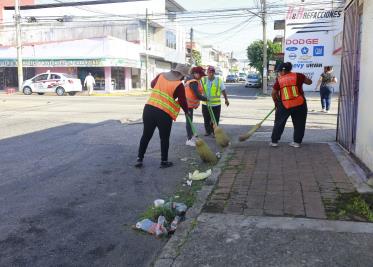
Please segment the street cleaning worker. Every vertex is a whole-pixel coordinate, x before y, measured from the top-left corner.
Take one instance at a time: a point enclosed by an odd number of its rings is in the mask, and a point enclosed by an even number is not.
[[[279,69],[279,75],[273,87],[272,97],[276,107],[274,127],[273,129],[270,146],[277,147],[280,139],[285,127],[288,117],[291,116],[294,128],[293,142],[290,143],[290,146],[298,148],[300,147],[304,136],[307,114],[307,105],[303,89],[303,84],[311,85],[312,81],[303,74],[291,72],[292,68],[292,64],[289,62],[280,64]]]
[[[229,106],[229,102],[227,97],[225,85],[223,81],[220,77],[215,76],[215,69],[213,66],[209,66],[207,70],[207,77],[202,77],[201,81],[204,93],[205,96],[209,99],[209,103],[216,118],[217,124],[219,124],[221,109],[221,94],[223,94],[225,101],[226,106]],[[209,135],[213,134],[212,120],[209,113],[207,106],[207,102],[202,102],[202,112],[204,119],[205,132],[205,136],[209,136]]]
[[[333,66],[326,66],[325,68],[324,66],[324,71],[321,75],[316,86],[315,90],[316,92],[318,88],[320,85],[320,94],[321,100],[322,112],[324,112],[328,113],[330,108],[331,102],[331,97],[333,90],[333,84],[337,83],[337,78],[332,74],[333,70]]]
[[[169,141],[172,125],[172,121],[176,119],[180,110],[180,106],[187,114],[188,108],[185,93],[185,89],[182,81],[189,72],[189,67],[185,65],[179,64],[173,70],[160,74],[151,82],[152,92],[143,111],[143,134],[141,138],[138,153],[138,157],[134,167],[139,168],[143,166],[143,160],[146,150],[156,128],[158,128],[160,137],[161,147],[161,159],[160,168],[167,168],[173,166],[173,163],[168,160]]]
[[[200,81],[202,77],[206,76],[205,72],[203,68],[199,66],[191,68],[191,75],[187,79],[185,87],[185,92],[188,105],[188,113],[191,120],[193,121],[193,110],[198,108],[201,100],[203,101],[207,101],[207,98],[203,94],[203,90],[202,85]],[[189,125],[188,120],[186,124],[187,138],[186,145],[191,146],[195,146],[195,142],[190,124]]]

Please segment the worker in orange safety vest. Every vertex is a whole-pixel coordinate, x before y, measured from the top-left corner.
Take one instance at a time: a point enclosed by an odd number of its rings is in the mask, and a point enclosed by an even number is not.
[[[205,72],[203,68],[199,66],[191,68],[191,76],[187,78],[185,89],[186,97],[188,105],[188,113],[189,117],[193,122],[193,110],[198,108],[201,100],[204,101],[208,101],[207,97],[203,95],[203,90],[202,85],[200,81],[202,77],[206,76]],[[192,131],[190,123],[189,124],[187,120],[186,124],[187,138],[186,145],[191,146],[195,146],[195,142]]]
[[[312,80],[306,77],[304,74],[291,72],[292,68],[292,64],[288,62],[280,64],[279,69],[279,75],[273,87],[272,97],[276,107],[275,119],[270,146],[277,147],[280,139],[285,127],[288,118],[291,116],[294,128],[293,142],[290,143],[290,146],[298,148],[300,147],[304,136],[307,114],[308,111],[303,89],[303,84],[312,85]]]
[[[189,67],[185,65],[179,64],[173,70],[159,74],[151,83],[153,90],[143,111],[143,134],[140,141],[138,156],[135,167],[139,168],[143,166],[143,159],[149,143],[156,128],[158,127],[161,144],[161,159],[160,168],[167,168],[173,166],[173,163],[168,160],[169,141],[173,119],[175,121],[179,113],[181,107],[186,114],[188,111],[188,107],[185,95],[185,88],[182,82],[185,76],[189,74]]]

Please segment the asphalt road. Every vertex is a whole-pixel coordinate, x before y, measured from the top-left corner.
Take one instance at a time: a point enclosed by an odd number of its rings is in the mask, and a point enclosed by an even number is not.
[[[166,242],[132,230],[130,226],[136,222],[140,214],[156,199],[170,197],[193,165],[200,162],[194,149],[185,145],[185,120],[182,113],[172,128],[169,158],[176,164],[170,169],[159,169],[160,149],[158,134],[154,135],[145,158],[145,166],[141,171],[133,168],[142,131],[141,114],[147,96],[107,97],[15,95],[11,96],[0,94],[0,238],[0,266],[149,266]],[[238,135],[257,123],[274,106],[270,98],[257,97],[260,89],[246,88],[241,84],[227,85],[231,106],[222,108],[221,125],[236,143]],[[319,100],[317,95],[311,95],[308,100],[310,110],[305,141],[333,141],[335,136],[336,104],[332,104],[333,112],[329,114],[318,113]],[[262,129],[254,138],[258,140],[269,140],[273,117],[271,116]],[[199,133],[204,133],[200,108],[194,115]],[[285,129],[283,141],[291,141],[292,127]],[[205,138],[214,151],[220,151],[212,138]],[[119,120],[136,124],[123,124]]]
[[[136,122],[140,120],[146,96],[113,97],[58,96],[26,96],[20,95],[10,96],[0,95],[0,153],[1,157],[0,174],[0,266],[148,266],[161,249],[165,241],[132,230],[130,226],[135,223],[139,215],[157,198],[166,198],[172,195],[177,185],[181,184],[192,163],[199,161],[194,149],[185,146],[185,126],[183,115],[173,126],[170,151],[170,158],[176,165],[172,168],[159,170],[160,152],[158,134],[155,134],[149,146],[145,161],[145,168],[138,170],[132,167],[135,159],[142,130],[142,124],[121,124],[119,120]],[[221,120],[228,123],[240,120],[240,109],[257,94],[258,90],[245,88],[241,85],[228,85],[231,107],[223,109],[223,114],[229,115]],[[197,115],[198,130],[203,131],[201,114]],[[218,149],[212,139],[208,141],[216,152]],[[240,131],[239,127],[230,127]],[[189,158],[186,162],[181,158]]]

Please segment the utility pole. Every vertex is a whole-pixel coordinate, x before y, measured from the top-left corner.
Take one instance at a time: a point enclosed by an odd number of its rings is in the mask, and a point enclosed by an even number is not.
[[[191,28],[190,31],[190,65],[192,66],[194,64],[193,51],[193,43],[194,35],[193,28]]]
[[[20,15],[20,11],[19,0],[15,0],[15,15],[14,15],[16,30],[16,38],[17,56],[17,60],[18,80],[18,90],[22,92],[23,76],[23,70],[22,51],[21,31],[20,21],[21,17]]]
[[[262,15],[263,35],[263,84],[262,82],[263,90],[263,94],[267,94],[268,81],[267,58],[267,45],[266,26],[267,26],[266,15],[267,10],[266,9],[266,0],[261,0],[262,2]]]
[[[146,32],[145,51],[146,49],[145,54],[146,57],[145,62],[146,74],[145,72],[146,80],[146,92],[148,89],[148,68],[149,60],[148,53],[149,45],[148,41],[149,42],[148,38],[149,28],[148,11],[147,7],[146,10],[146,28],[145,30]]]

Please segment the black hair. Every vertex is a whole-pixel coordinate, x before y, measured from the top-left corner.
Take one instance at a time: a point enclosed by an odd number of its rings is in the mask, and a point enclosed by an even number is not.
[[[290,62],[284,62],[286,63],[281,63],[278,68],[279,73],[281,71],[283,71],[290,72],[292,69],[292,63]]]

